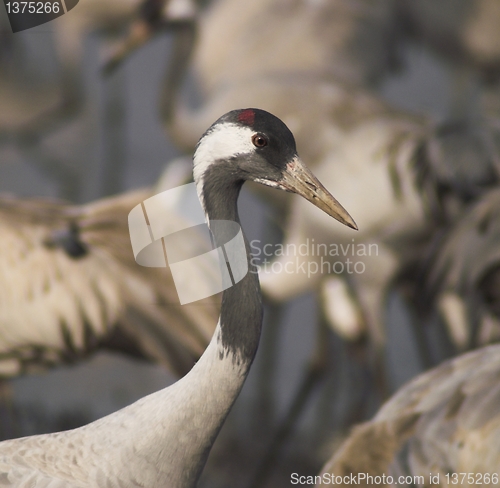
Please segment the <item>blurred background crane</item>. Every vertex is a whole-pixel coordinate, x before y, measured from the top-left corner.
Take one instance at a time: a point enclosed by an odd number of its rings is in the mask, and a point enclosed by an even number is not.
[[[374,354],[388,391],[426,367],[456,352],[495,339],[495,225],[480,219],[487,206],[493,208],[499,168],[498,75],[497,9],[495,0],[462,0],[455,2],[335,0],[186,1],[102,2],[84,1],[61,19],[14,36],[3,28],[0,81],[0,103],[10,110],[0,141],[0,189],[23,196],[62,196],[81,203],[138,186],[152,185],[169,158],[192,149],[202,131],[221,114],[237,106],[255,106],[271,111],[283,119],[296,135],[300,155],[348,205],[361,229],[355,240],[333,236],[317,214],[276,192],[243,193],[242,219],[262,258],[273,263],[262,246],[313,243],[329,246],[376,245],[376,255],[355,257],[365,266],[362,274],[337,273],[346,256],[323,256],[332,272],[281,274],[277,265],[301,258],[310,267],[322,256],[279,256],[262,281],[263,289],[277,305],[267,310],[282,316],[283,327],[265,330],[255,368],[215,447],[201,486],[251,486],[289,486],[291,469],[314,474],[327,456],[319,446],[344,432],[352,422],[371,417],[381,398],[372,388]],[[165,384],[164,373],[120,363],[113,370],[111,358],[98,355],[93,364],[109,369],[60,371],[43,378],[15,380],[13,405],[20,413],[39,391],[60,392],[60,378],[92,384],[92,398],[101,398],[96,407],[79,400],[86,422]],[[105,370],[122,377],[148,374],[156,381],[136,380],[140,388],[111,400],[97,387],[106,376]],[[40,432],[33,419],[40,417],[46,430],[55,430],[54,414],[41,419],[45,395],[38,394],[36,409],[18,415],[23,434]],[[308,370],[323,370],[323,389],[314,390]],[[255,433],[277,431],[281,439],[269,457],[269,436]],[[118,59],[111,74],[104,78],[102,68],[111,55]],[[62,99],[75,101],[74,109],[61,115]],[[255,425],[245,420],[259,406]],[[434,318],[440,310],[449,332]],[[292,400],[297,391],[307,391],[302,401]],[[478,245],[485,247],[481,260],[473,250]],[[419,304],[430,294],[426,314]],[[25,138],[27,126],[36,137]],[[31,130],[41,120],[40,132]],[[262,467],[263,457],[272,460]]]
[[[0,201],[0,224],[3,248],[1,270],[2,293],[0,326],[2,339],[0,354],[0,377],[7,378],[52,366],[61,362],[74,362],[101,347],[115,349],[134,356],[143,356],[160,362],[176,375],[183,375],[191,368],[206,346],[216,323],[217,298],[206,299],[205,304],[180,306],[172,278],[163,268],[136,266],[130,243],[127,218],[130,210],[152,195],[152,191],[142,190],[76,207],[49,200],[6,197]],[[177,225],[181,217],[164,209],[170,225]],[[200,270],[199,281],[211,279]]]
[[[356,427],[325,466],[322,473],[349,479],[365,475],[365,482],[360,482],[360,486],[395,486],[388,482],[376,483],[368,481],[368,476],[385,480],[390,476],[395,481],[402,477],[407,481],[412,480],[414,485],[423,486],[467,485],[465,479],[470,474],[468,481],[479,480],[486,486],[497,486],[499,479],[496,470],[500,460],[500,451],[498,443],[498,431],[500,427],[500,345],[493,345],[459,356],[417,377],[402,388],[383,406],[372,420]],[[315,486],[329,486],[328,478]],[[350,483],[336,483],[346,487]],[[423,481],[417,483],[417,476]]]
[[[424,253],[422,267],[429,269],[422,277],[425,281],[416,281],[427,291],[420,294],[422,304],[426,301],[428,313],[439,313],[448,331],[450,342],[458,352],[499,340],[499,322],[499,289],[498,276],[500,260],[499,242],[500,234],[498,215],[500,196],[498,187],[486,193],[454,223],[438,233],[430,243],[428,252]],[[418,295],[414,300],[418,303]]]

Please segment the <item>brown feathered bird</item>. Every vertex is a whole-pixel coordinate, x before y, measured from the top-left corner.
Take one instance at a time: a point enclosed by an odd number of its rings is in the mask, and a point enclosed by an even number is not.
[[[196,303],[181,306],[169,269],[139,266],[135,261],[131,246],[127,219],[131,209],[153,194],[153,190],[140,190],[80,206],[74,206],[50,200],[1,197],[0,203],[0,377],[7,378],[60,363],[76,361],[99,348],[108,348],[161,363],[177,375],[182,375],[190,369],[206,347],[216,325],[218,305],[217,295]],[[182,218],[165,208],[166,221],[173,224]]]
[[[409,483],[410,476],[413,486],[466,486],[480,482],[484,486],[498,486],[500,459],[500,345],[493,345],[463,355],[445,363],[417,377],[404,386],[383,406],[372,420],[356,427],[335,453],[316,481],[318,486],[330,486],[331,476],[342,476],[337,484],[341,486],[352,486],[344,480],[350,480],[351,476],[360,481],[359,486],[394,486]],[[471,474],[471,478],[463,478],[462,473]]]

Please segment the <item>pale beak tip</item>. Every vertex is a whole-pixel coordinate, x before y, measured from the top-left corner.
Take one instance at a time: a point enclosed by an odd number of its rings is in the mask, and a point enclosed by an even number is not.
[[[346,225],[354,230],[358,231],[359,229],[357,225],[354,220],[350,219],[352,220],[350,222],[346,222]]]
[[[297,155],[287,164],[286,169],[283,173],[279,188],[299,194],[324,212],[343,224],[355,230],[358,230],[358,226],[346,210],[342,206],[326,189],[317,178],[302,162]]]

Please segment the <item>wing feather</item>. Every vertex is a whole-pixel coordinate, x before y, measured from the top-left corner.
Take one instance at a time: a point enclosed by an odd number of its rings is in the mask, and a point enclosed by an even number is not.
[[[370,473],[374,475],[419,475],[428,480],[429,473],[439,473],[442,481],[446,473],[462,472],[481,473],[496,473],[500,464],[500,345],[492,345],[455,358],[419,376],[400,389],[379,411],[373,420],[357,427],[343,443],[325,467],[324,472],[339,474],[360,473]]]
[[[180,305],[169,268],[144,268],[135,262],[130,243],[127,220],[130,209],[152,195],[151,190],[141,190],[78,207],[56,201],[23,199],[4,197],[0,200],[0,376],[7,377],[61,361],[72,361],[84,356],[99,346],[117,347],[117,343],[134,345],[134,353],[160,362],[179,375],[187,372],[206,347],[217,322],[219,296],[184,306]],[[174,221],[180,217],[166,209],[165,218]],[[201,279],[211,279],[208,271]],[[116,342],[117,334],[123,340]]]

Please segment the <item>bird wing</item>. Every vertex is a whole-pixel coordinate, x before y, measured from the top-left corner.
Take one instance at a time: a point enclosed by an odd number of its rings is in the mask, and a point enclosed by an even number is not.
[[[442,474],[457,472],[494,473],[500,464],[500,346],[494,345],[468,353],[445,363],[419,376],[403,387],[382,407],[372,421],[357,426],[324,469],[336,474],[367,473],[374,475],[390,474],[395,475],[408,474],[428,477],[430,472]]]
[[[494,345],[466,354],[444,364],[420,376],[398,392],[389,402],[384,405],[375,418],[374,422],[414,416],[413,432],[406,441],[402,435],[399,451],[394,467],[416,474],[425,475],[432,471],[441,473],[465,471],[475,473],[493,473],[500,463],[500,346]]]
[[[0,376],[9,377],[29,370],[79,358],[98,347],[104,346],[161,362],[178,375],[187,372],[206,347],[217,322],[218,296],[181,307],[169,268],[147,268],[136,264],[131,247],[128,228],[128,212],[152,194],[149,190],[133,192],[80,207],[69,206],[55,201],[3,198],[0,202],[1,253],[0,258]],[[165,209],[165,219],[173,223],[179,217]]]

